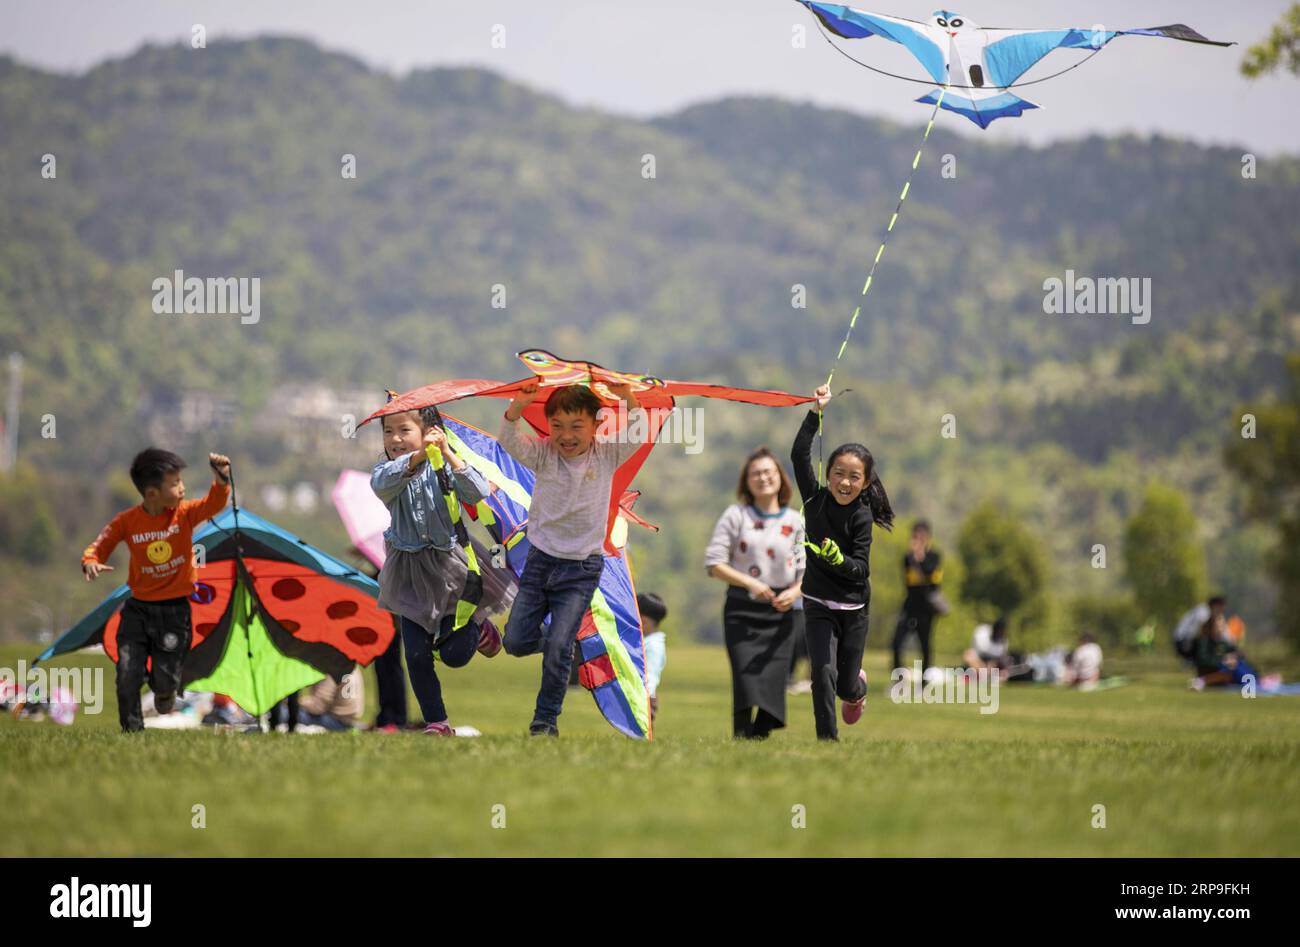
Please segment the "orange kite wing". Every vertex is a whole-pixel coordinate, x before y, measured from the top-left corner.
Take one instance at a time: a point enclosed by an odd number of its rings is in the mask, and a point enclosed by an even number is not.
[[[630,384],[645,407],[671,407],[676,396],[698,396],[773,407],[794,406],[815,401],[812,395],[796,395],[777,390],[763,390],[703,383],[665,380],[653,375],[612,371],[587,360],[567,360],[540,349],[528,349],[517,354],[522,363],[535,373],[530,377],[507,383],[483,379],[456,379],[433,383],[401,394],[363,420],[361,426],[383,416],[439,405],[474,396],[511,399],[528,383],[536,379],[542,384],[539,397],[528,406],[523,416],[539,431],[545,432],[544,406],[553,389],[574,384],[588,385],[606,405],[616,405],[620,400],[609,391],[608,384]]]
[[[399,395],[362,421],[362,425],[384,416],[443,404],[474,396],[512,399],[528,384],[540,380],[539,396],[525,407],[522,416],[541,436],[550,433],[544,407],[554,391],[577,383],[591,388],[605,406],[613,407],[621,403],[608,386],[630,384],[640,404],[647,409],[672,408],[678,396],[697,396],[772,407],[789,407],[816,401],[814,396],[702,383],[665,380],[653,375],[612,371],[588,360],[567,360],[540,349],[528,349],[517,354],[520,359],[533,373],[530,377],[507,383],[481,379],[457,379],[434,383]],[[629,520],[654,528],[631,512],[631,503],[624,504],[632,480],[647,458],[669,413],[651,410],[645,444],[620,466],[613,479],[606,533],[606,552],[618,555],[610,537],[616,517],[622,512]]]

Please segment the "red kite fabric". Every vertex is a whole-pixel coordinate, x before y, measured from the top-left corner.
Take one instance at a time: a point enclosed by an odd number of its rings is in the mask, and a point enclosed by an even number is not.
[[[522,416],[539,434],[546,435],[550,431],[545,414],[545,404],[555,389],[576,384],[587,386],[598,396],[605,407],[616,408],[622,403],[609,389],[609,385],[630,384],[648,417],[647,442],[618,469],[612,484],[605,548],[608,554],[617,553],[611,535],[619,509],[619,502],[651,451],[676,397],[697,396],[774,407],[794,406],[816,400],[812,396],[702,383],[665,380],[656,376],[615,371],[586,360],[566,360],[539,348],[518,352],[518,357],[534,374],[528,378],[508,383],[479,379],[458,379],[434,383],[399,395],[362,421],[362,425],[385,416],[444,404],[474,396],[513,399],[525,385],[537,379],[541,386],[538,397],[525,408]]]

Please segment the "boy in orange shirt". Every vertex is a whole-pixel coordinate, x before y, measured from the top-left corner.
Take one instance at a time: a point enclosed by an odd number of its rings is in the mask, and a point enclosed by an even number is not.
[[[117,637],[116,688],[122,732],[143,730],[140,690],[146,676],[146,661],[152,661],[148,675],[158,714],[170,713],[180,687],[182,666],[190,646],[192,632],[189,598],[198,576],[192,553],[193,528],[222,510],[230,496],[230,460],[222,454],[208,454],[215,478],[205,499],[187,501],[180,472],[186,465],[183,459],[169,451],[150,447],[135,457],[130,468],[131,479],[142,496],[142,503],[116,515],[82,555],[82,568],[88,582],[114,567],[104,564],[118,543],[126,542],[129,552],[128,584],[132,594],[123,607]]]

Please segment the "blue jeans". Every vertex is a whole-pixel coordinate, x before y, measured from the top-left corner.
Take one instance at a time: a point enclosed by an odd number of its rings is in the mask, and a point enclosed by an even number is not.
[[[541,652],[543,656],[541,684],[537,699],[533,722],[555,726],[566,693],[577,634],[600,580],[604,563],[603,553],[594,553],[582,560],[560,559],[532,547],[528,554],[503,638],[504,649],[511,655],[523,656]],[[551,618],[548,632],[542,623],[548,612]]]
[[[426,724],[445,721],[448,716],[442,697],[441,685],[434,667],[434,650],[448,667],[456,668],[466,665],[475,654],[479,638],[479,625],[472,621],[454,633],[446,634],[450,629],[451,616],[444,616],[442,631],[444,635],[435,649],[432,636],[419,624],[404,617],[401,618],[401,633],[407,659],[407,672]]]

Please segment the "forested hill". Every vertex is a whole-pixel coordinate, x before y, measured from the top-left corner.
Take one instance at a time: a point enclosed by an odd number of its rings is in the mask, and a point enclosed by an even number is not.
[[[810,389],[825,375],[919,141],[924,109],[913,127],[771,99],[729,99],[647,122],[579,108],[477,69],[431,69],[396,77],[296,39],[264,38],[209,46],[150,46],[76,76],[55,75],[0,57],[0,347],[26,356],[23,459],[60,472],[79,504],[55,504],[53,549],[62,569],[110,509],[99,473],[120,469],[145,438],[141,427],[190,391],[210,392],[238,403],[221,441],[270,477],[302,465],[272,433],[268,399],[293,383],[355,388],[407,387],[439,377],[517,377],[516,349],[533,346],[661,376]],[[1150,455],[1150,469],[1178,471],[1180,451],[1215,451],[1233,407],[1280,381],[1282,351],[1295,344],[1295,294],[1300,281],[1300,159],[1259,160],[1255,176],[1243,176],[1243,152],[1162,139],[1089,138],[1045,148],[990,146],[948,133],[942,114],[839,376],[858,390],[857,417],[894,437],[895,476],[916,483],[932,460],[935,412],[949,402],[978,407],[964,469],[996,468],[995,451],[1063,450],[1085,466],[1111,464],[1126,450]],[[179,270],[198,277],[261,277],[261,320],[155,315],[151,282]],[[1044,314],[1044,280],[1078,276],[1151,279],[1151,322],[1136,326],[1125,316]],[[724,500],[742,449],[754,438],[783,439],[791,418],[748,413],[740,430],[719,431],[692,475],[702,509]],[[687,529],[680,555],[649,553],[651,576],[684,566],[694,534],[670,495],[646,500],[668,533]],[[953,527],[984,486],[926,490],[925,511]],[[38,438],[42,415],[58,416],[58,438]],[[194,451],[207,441],[178,434],[176,446]],[[340,174],[346,155],[356,156],[356,179]],[[43,155],[55,156],[57,176],[43,177]]]

